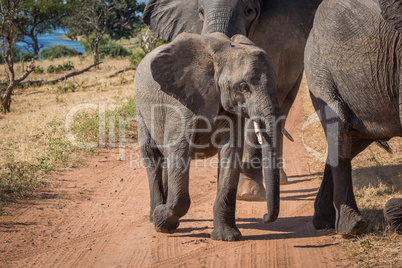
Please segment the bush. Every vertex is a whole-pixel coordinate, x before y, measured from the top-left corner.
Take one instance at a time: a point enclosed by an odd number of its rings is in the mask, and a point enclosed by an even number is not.
[[[67,70],[71,70],[75,68],[72,62],[71,61],[67,61],[69,62],[63,63],[63,66],[64,70],[69,71]]]
[[[54,73],[56,71],[56,67],[54,65],[50,65],[47,69],[47,73]]]
[[[99,46],[99,55],[100,59],[101,59],[107,56],[114,57],[114,58],[119,57],[124,57],[129,55],[130,53],[122,46],[111,40],[109,36],[108,35],[104,35],[101,40]],[[84,48],[86,54],[91,54],[89,43],[85,40],[84,39],[80,41],[80,43]],[[93,43],[95,38],[91,34],[89,42]]]
[[[44,73],[44,68],[43,68],[38,65],[38,67],[37,65],[34,71],[35,74],[40,74]]]
[[[162,45],[166,44],[170,43],[169,42],[163,39],[158,39],[155,45],[155,49],[156,48]]]
[[[57,67],[53,65],[50,65],[47,70],[47,73],[55,73],[53,72],[60,73],[66,71],[67,71],[71,70],[75,68],[72,62],[70,61],[67,62],[62,64],[59,64]]]
[[[138,66],[138,65],[140,62],[145,56],[145,55],[144,51],[140,50],[137,50],[133,52],[129,59],[130,65],[134,66]]]
[[[122,46],[112,41],[111,41],[105,45],[100,46],[99,48],[99,52],[100,58],[105,58],[103,57],[109,56],[114,58],[119,57],[124,57],[129,55],[129,52]]]
[[[56,70],[55,68],[56,73],[60,73],[64,71],[64,67],[60,64],[56,67]]]
[[[30,61],[35,57],[33,53],[27,52],[29,53],[21,53],[16,56],[14,60],[14,62],[25,62]]]
[[[74,48],[70,48],[64,45],[57,45],[42,50],[40,54],[42,59],[48,59],[52,60],[52,59],[64,57],[69,56],[74,56],[79,55],[79,52]]]

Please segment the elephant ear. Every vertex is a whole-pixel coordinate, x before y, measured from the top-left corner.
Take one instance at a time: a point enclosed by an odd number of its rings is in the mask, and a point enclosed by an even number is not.
[[[394,26],[396,30],[402,33],[402,0],[379,0],[380,7],[381,11],[381,14],[386,21],[390,23]]]
[[[180,0],[150,0],[147,5],[143,13],[143,21],[148,25],[152,32],[160,38],[171,41],[178,35],[183,32],[192,33],[201,33],[203,25],[203,22],[200,18],[198,12],[199,9],[197,0],[188,0],[184,1]]]
[[[210,37],[193,34],[182,33],[173,42],[161,48],[151,61],[150,65],[153,78],[160,86],[161,90],[178,100],[196,115],[205,117],[209,120],[213,121],[217,115],[220,103],[220,99],[214,78],[215,74],[214,67],[214,63],[209,52],[211,49]]]

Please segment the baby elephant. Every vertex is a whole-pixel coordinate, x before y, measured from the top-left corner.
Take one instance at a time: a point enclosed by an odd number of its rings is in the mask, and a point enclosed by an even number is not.
[[[264,215],[264,223],[275,221],[279,212],[279,187],[278,148],[282,141],[281,126],[275,127],[280,114],[275,90],[276,86],[276,74],[265,52],[242,35],[236,35],[231,39],[220,33],[201,35],[183,33],[171,43],[158,48],[145,57],[138,67],[135,78],[135,92],[137,103],[138,132],[141,154],[148,173],[151,200],[150,221],[154,223],[156,230],[165,233],[173,233],[179,225],[179,219],[185,215],[190,207],[189,184],[189,163],[191,159],[209,157],[218,153],[219,159],[217,194],[213,210],[214,220],[214,229],[211,235],[212,239],[229,241],[241,239],[241,234],[235,223],[235,209],[236,195],[243,150],[245,118],[250,118],[263,149],[263,163],[267,194],[268,214]]]

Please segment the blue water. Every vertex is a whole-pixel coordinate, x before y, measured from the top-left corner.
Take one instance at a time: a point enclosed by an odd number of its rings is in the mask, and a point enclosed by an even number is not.
[[[75,48],[78,52],[83,53],[84,53],[84,49],[80,44],[78,41],[74,41],[61,39],[55,39],[64,35],[67,31],[60,28],[58,29],[57,29],[55,33],[43,34],[38,36],[39,47],[43,47],[39,50],[41,51],[42,49],[56,45],[64,45],[70,48]],[[22,48],[22,52],[28,52],[26,49],[26,44],[23,42],[18,42],[17,45]],[[31,43],[32,43],[31,39],[26,37],[25,36],[25,40]]]
[[[45,34],[39,35],[38,38],[39,46],[41,47],[40,51],[45,48],[50,47],[56,45],[64,45],[71,48],[75,48],[78,52],[83,53],[84,53],[84,49],[80,44],[78,41],[65,40],[61,39],[56,39],[57,37],[61,37],[68,31],[61,28],[58,28],[55,33]],[[23,42],[18,42],[17,45],[22,48],[22,52],[28,52],[26,49],[26,44]],[[32,43],[31,39],[26,37],[25,38],[24,40],[29,41],[27,42]],[[143,2],[147,4],[148,0],[140,0],[137,2]],[[32,52],[34,51],[29,51]]]

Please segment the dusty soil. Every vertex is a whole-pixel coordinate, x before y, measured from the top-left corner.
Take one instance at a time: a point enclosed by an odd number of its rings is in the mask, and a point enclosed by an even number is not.
[[[30,201],[6,208],[8,215],[0,217],[0,267],[201,267],[344,267],[352,264],[340,247],[335,245],[334,232],[330,230],[317,231],[312,226],[313,205],[320,181],[313,178],[318,176],[310,172],[308,154],[301,143],[300,131],[303,120],[302,99],[298,96],[287,123],[287,129],[294,137],[295,143],[286,142],[285,146],[286,170],[290,180],[289,184],[281,186],[281,208],[280,217],[275,223],[264,225],[261,219],[266,210],[265,202],[252,202],[238,201],[236,210],[237,224],[243,235],[243,242],[224,242],[214,241],[209,238],[213,226],[212,217],[212,209],[216,193],[216,169],[204,166],[200,161],[192,164],[190,183],[191,207],[188,213],[181,221],[178,231],[171,235],[157,233],[148,221],[149,203],[149,194],[145,169],[137,165],[138,147],[127,152],[125,161],[118,161],[115,150],[105,150],[98,155],[86,160],[88,166],[68,172],[53,175],[53,179],[59,183],[59,187],[45,189],[41,200]],[[208,163],[216,167],[216,161],[212,160]]]

